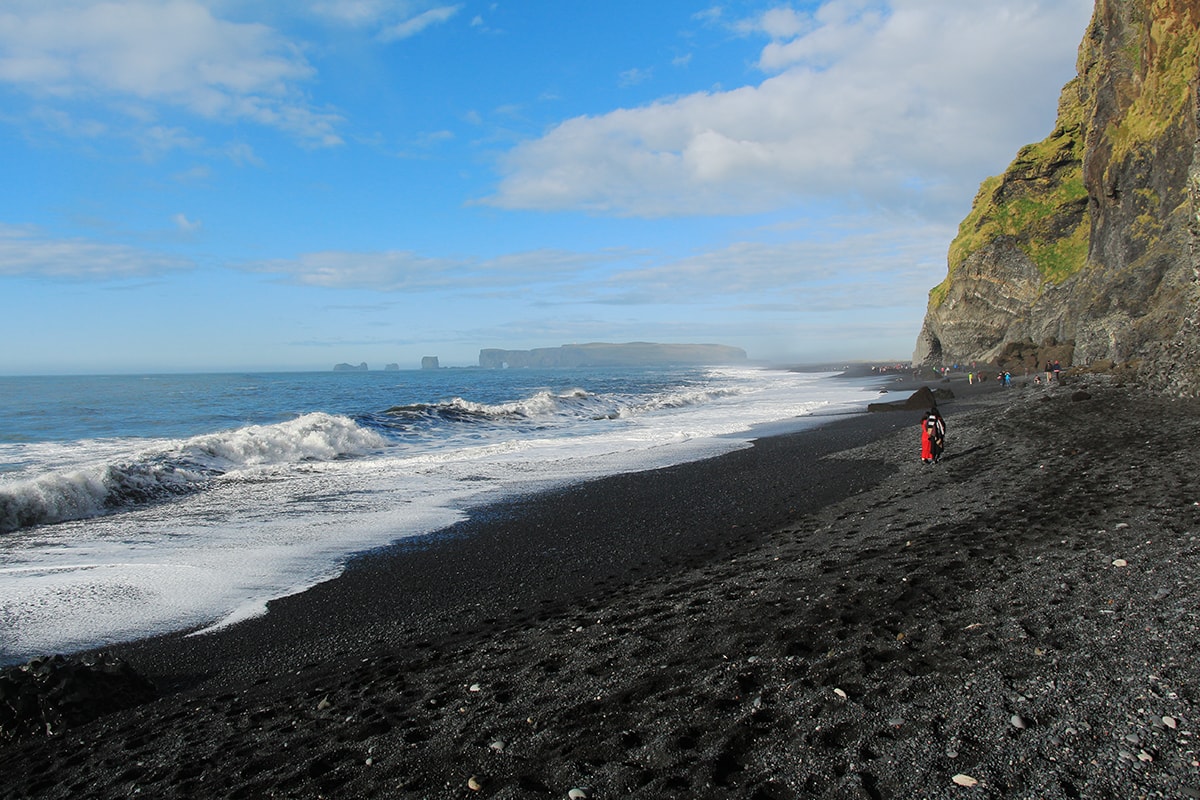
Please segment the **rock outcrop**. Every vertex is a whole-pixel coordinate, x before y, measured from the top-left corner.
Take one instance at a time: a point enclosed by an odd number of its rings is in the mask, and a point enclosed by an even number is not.
[[[747,361],[747,354],[740,348],[711,344],[663,344],[636,342],[620,344],[598,343],[564,345],[556,348],[541,348],[529,350],[482,349],[479,355],[479,366],[486,368],[571,368],[597,366],[640,366],[737,364]]]
[[[426,370],[436,370],[440,368],[439,358],[436,356],[426,356],[422,358],[421,365],[421,369]]]
[[[362,362],[356,366],[348,363],[339,363],[333,366],[333,370],[338,372],[355,371],[368,371],[368,366],[366,362]]]
[[[1200,234],[1200,148],[1197,141],[1197,87],[1200,71],[1200,0],[1099,0],[1079,52],[1078,76],[1062,90],[1055,130],[1042,142],[1024,147],[1004,174],[985,180],[948,253],[948,278],[932,291],[913,361],[928,364],[998,360],[1016,351],[1029,363],[1043,363],[1050,353],[1078,365],[1103,361],[1135,365],[1143,381],[1174,394],[1200,395],[1200,318],[1197,314],[1197,238]]]

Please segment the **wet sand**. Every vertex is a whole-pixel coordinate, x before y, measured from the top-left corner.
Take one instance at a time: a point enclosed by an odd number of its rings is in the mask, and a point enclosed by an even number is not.
[[[117,650],[160,686],[161,698],[50,737],[0,747],[0,795],[7,797],[541,797],[642,798],[1200,797],[1200,676],[1199,405],[1157,399],[1094,377],[1063,387],[996,390],[953,384],[959,399],[941,404],[949,426],[947,455],[939,465],[920,463],[914,412],[860,415],[808,432],[762,439],[752,448],[695,464],[607,479],[497,507],[438,536],[361,558],[339,579],[272,605],[270,614],[213,636],[161,638]]]

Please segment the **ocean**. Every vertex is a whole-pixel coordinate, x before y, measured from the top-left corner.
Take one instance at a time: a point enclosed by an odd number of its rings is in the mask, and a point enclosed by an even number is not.
[[[490,503],[575,482],[697,460],[741,448],[762,434],[796,430],[864,409],[879,382],[762,368],[688,368],[657,369],[499,370],[459,369],[357,372],[53,377],[0,377],[0,663],[16,663],[41,654],[76,651],[173,631],[205,632],[266,612],[266,603],[337,576],[352,556],[445,528]]]

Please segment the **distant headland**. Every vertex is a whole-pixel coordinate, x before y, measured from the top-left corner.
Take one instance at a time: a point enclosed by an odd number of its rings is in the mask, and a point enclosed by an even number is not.
[[[480,349],[478,367],[488,369],[519,368],[568,368],[613,366],[618,367],[689,365],[723,365],[744,363],[749,359],[744,349],[718,344],[670,344],[643,342],[625,343],[597,343],[573,344],[528,350],[510,350],[495,348]],[[333,366],[333,370],[339,372],[365,372],[370,370],[365,361],[359,364],[339,363]],[[420,365],[421,370],[442,370],[438,356],[424,356]],[[384,371],[399,370],[399,364],[389,363]]]
[[[737,364],[747,361],[747,353],[739,348],[715,344],[667,344],[640,342],[617,344],[603,343],[571,344],[553,348],[540,348],[528,350],[481,349],[479,356],[479,366],[485,368],[569,368],[603,366],[648,366]]]

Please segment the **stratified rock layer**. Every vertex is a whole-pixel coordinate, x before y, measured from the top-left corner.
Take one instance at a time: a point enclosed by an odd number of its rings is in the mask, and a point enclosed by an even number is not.
[[[1023,148],[1005,174],[985,181],[949,252],[947,279],[932,292],[913,360],[927,364],[998,360],[1016,347],[1032,362],[1046,349],[1082,365],[1097,362],[1136,363],[1144,381],[1175,394],[1200,395],[1200,320],[1197,316],[1197,237],[1200,233],[1200,151],[1197,146],[1197,82],[1200,75],[1200,0],[1099,0],[1080,49],[1078,76],[1063,89],[1056,128],[1045,141]]]

